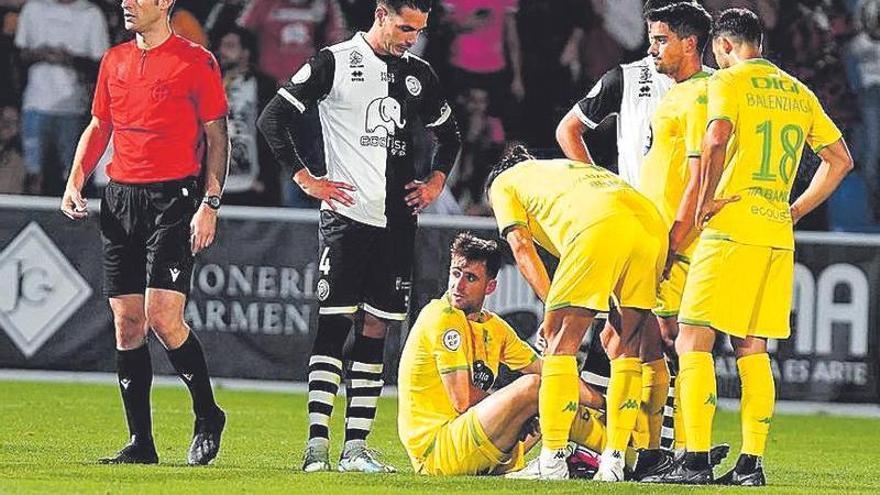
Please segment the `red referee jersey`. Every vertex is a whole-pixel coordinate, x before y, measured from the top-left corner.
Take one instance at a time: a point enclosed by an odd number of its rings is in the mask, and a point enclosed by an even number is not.
[[[100,120],[112,123],[114,154],[106,173],[112,180],[125,183],[145,183],[172,180],[198,175],[200,170],[198,147],[203,124],[226,116],[228,107],[218,63],[209,51],[176,35],[172,35],[169,39],[151,50],[139,49],[135,41],[118,45],[107,51],[102,60],[91,114]]]

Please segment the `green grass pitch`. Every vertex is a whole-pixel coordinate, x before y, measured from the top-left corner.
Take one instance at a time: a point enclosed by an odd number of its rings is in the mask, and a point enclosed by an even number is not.
[[[306,432],[305,395],[217,390],[218,398],[229,418],[220,456],[210,467],[186,467],[185,452],[191,435],[192,419],[188,395],[182,387],[155,387],[153,393],[154,429],[161,464],[157,466],[102,466],[95,459],[112,453],[126,442],[124,420],[116,386],[106,385],[12,382],[0,382],[0,494],[36,493],[145,494],[307,493],[312,495],[378,493],[449,493],[476,494],[509,492],[528,493],[631,493],[732,492],[738,489],[641,486],[630,482],[611,486],[585,481],[553,482],[517,482],[497,478],[461,477],[441,479],[415,476],[396,437],[396,401],[383,398],[371,443],[403,472],[387,476],[329,473],[307,475],[297,472]],[[880,493],[880,477],[875,473],[880,459],[880,420],[839,418],[824,416],[780,416],[775,417],[765,465],[770,486],[764,489],[740,489],[752,493],[812,493],[823,492]],[[734,454],[739,447],[738,415],[722,411],[717,414],[714,441],[730,441]],[[340,399],[333,418],[333,455],[338,455],[342,429],[343,404]],[[731,466],[735,454],[722,465]]]

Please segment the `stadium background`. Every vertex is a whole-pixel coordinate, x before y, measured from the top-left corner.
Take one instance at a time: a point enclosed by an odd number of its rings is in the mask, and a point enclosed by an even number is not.
[[[880,234],[875,221],[878,159],[873,148],[880,125],[880,80],[871,73],[880,60],[880,42],[870,36],[878,32],[878,2],[871,0],[744,0],[703,2],[712,11],[733,5],[753,7],[767,24],[767,56],[813,88],[851,143],[858,167],[828,204],[799,225],[792,339],[774,345],[774,366],[781,400],[880,403],[880,314],[877,307],[880,270]],[[496,38],[506,59],[496,79],[474,77],[455,53],[455,37],[465,31],[455,16],[455,1],[439,1],[419,51],[433,63],[456,105],[465,144],[462,163],[439,207],[421,219],[410,316],[443,290],[450,238],[462,228],[493,236],[492,221],[480,189],[488,167],[509,141],[524,141],[545,156],[559,156],[553,133],[556,122],[608,67],[643,57],[645,36],[639,0],[522,0],[486,3],[515,21],[522,63],[522,92],[514,88],[509,39]],[[113,371],[113,330],[105,299],[101,298],[100,248],[95,211],[85,225],[74,225],[56,211],[65,163],[48,163],[36,174],[28,172],[22,156],[20,114],[27,72],[13,41],[22,0],[0,0],[3,29],[0,39],[0,236],[0,368],[30,370]],[[296,194],[275,164],[263,156],[258,165],[266,194],[255,194],[261,207],[223,206],[218,243],[198,258],[186,317],[205,344],[211,370],[217,377],[304,382],[317,305],[314,293],[317,215],[313,204]],[[510,319],[524,338],[534,337],[542,307],[512,265],[503,269],[499,292],[490,299],[490,307]],[[178,0],[178,12],[187,12],[186,29],[214,49],[250,3],[243,0],[211,2]],[[320,4],[340,14],[337,29],[318,34],[332,20],[314,18],[312,50],[325,38],[369,27],[373,3],[366,0],[306,0],[292,3],[308,9]],[[739,390],[735,365],[726,348],[718,348],[719,392],[726,397],[737,397]],[[588,140],[600,163],[614,169],[614,128],[608,122]],[[108,39],[114,43],[124,39],[117,0],[94,0],[107,16]],[[404,329],[388,340],[389,382],[393,382]],[[797,186],[805,187],[816,165],[816,157],[806,154]],[[319,145],[308,162],[320,170]],[[166,361],[156,359],[160,374],[172,372]],[[100,176],[89,188],[94,197],[101,188]]]

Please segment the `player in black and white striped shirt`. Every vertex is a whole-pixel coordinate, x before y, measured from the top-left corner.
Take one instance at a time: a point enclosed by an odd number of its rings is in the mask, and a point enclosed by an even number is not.
[[[344,369],[347,380],[346,442],[338,467],[340,471],[387,472],[394,469],[380,462],[364,444],[376,413],[376,404],[382,389],[384,339],[389,322],[405,320],[411,281],[416,215],[437,198],[461,148],[455,120],[430,64],[408,52],[426,26],[432,0],[377,0],[373,25],[368,32],[355,34],[350,40],[322,49],[281,88],[260,117],[259,125],[278,161],[294,170],[294,179],[307,194],[322,201],[319,234],[318,329],[309,365],[309,442],[302,468],[307,472],[329,470],[329,419]],[[297,132],[303,113],[317,105],[328,174],[314,178],[296,152],[306,146]],[[430,128],[438,141],[430,174],[421,178],[416,176],[414,134]],[[357,331],[349,359],[343,367],[343,346],[354,322],[363,317],[363,330]]]

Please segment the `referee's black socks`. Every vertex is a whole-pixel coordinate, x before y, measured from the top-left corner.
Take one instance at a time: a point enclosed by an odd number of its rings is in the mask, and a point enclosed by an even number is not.
[[[214,398],[203,350],[199,340],[191,330],[188,337],[179,348],[167,351],[169,360],[180,378],[184,381],[190,392],[193,404],[193,410],[197,418],[203,419],[217,416],[219,408]]]
[[[146,343],[140,347],[130,350],[117,350],[117,371],[118,381],[130,434],[137,444],[153,444],[152,433],[150,394],[153,375],[152,370],[150,352]]]

